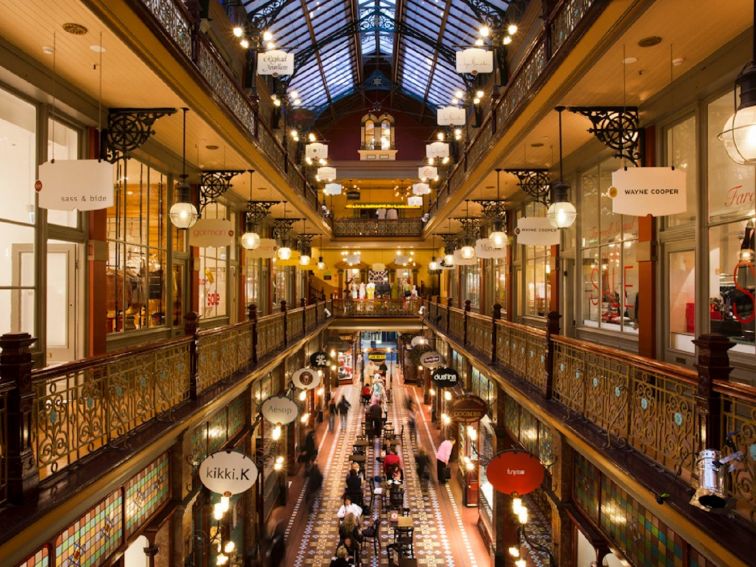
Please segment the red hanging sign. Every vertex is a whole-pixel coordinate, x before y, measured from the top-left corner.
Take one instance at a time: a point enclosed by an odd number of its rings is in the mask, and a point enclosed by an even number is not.
[[[496,490],[505,494],[525,495],[540,487],[544,479],[545,469],[539,460],[530,453],[523,451],[507,451],[498,455],[491,460],[486,469],[486,477]]]

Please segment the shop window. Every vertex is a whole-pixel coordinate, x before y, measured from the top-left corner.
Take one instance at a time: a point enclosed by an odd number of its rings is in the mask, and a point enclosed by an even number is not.
[[[109,253],[106,271],[107,316],[109,332],[120,332],[151,328],[165,325],[166,280],[165,273],[167,249],[167,180],[163,174],[136,160],[131,159],[117,162],[115,169],[115,206],[107,209],[107,233]]]
[[[669,298],[668,310],[670,337],[669,348],[692,353],[696,351],[693,342],[695,335],[695,250],[690,250],[672,252],[668,254],[669,284],[668,294]]]
[[[667,165],[684,171],[686,175],[687,199],[687,208],[686,212],[668,216],[666,222],[667,227],[679,226],[693,223],[697,217],[698,175],[698,156],[696,140],[696,119],[694,115],[668,128],[666,135],[666,143]]]
[[[378,116],[374,114],[368,114],[362,117],[362,137],[361,144],[363,150],[389,150],[394,149],[395,132],[394,131],[394,119],[391,115],[385,114]]]
[[[473,308],[478,308],[480,304],[480,269],[478,265],[460,266],[461,273],[462,291],[461,297],[463,298],[462,306],[464,306],[464,300],[470,299],[472,309]]]
[[[502,308],[502,312],[506,312],[507,298],[507,281],[508,277],[507,270],[507,262],[503,259],[496,259],[494,262],[494,303],[500,304]]]
[[[48,133],[47,154],[48,160],[58,159],[61,160],[74,160],[79,159],[79,132],[75,129],[68,126],[57,120],[48,119]],[[76,228],[78,228],[78,211],[51,210],[47,211],[47,223],[54,224]]]
[[[227,315],[228,276],[229,266],[229,247],[203,247],[199,249],[200,271],[199,292],[200,316],[204,319],[223,317]],[[217,203],[205,207],[202,217],[210,219],[229,219],[229,213],[226,207]]]
[[[545,317],[549,309],[550,293],[549,270],[550,248],[545,246],[524,246],[525,293],[524,298],[525,302],[523,314],[527,316]],[[529,203],[526,208],[526,216],[531,217],[546,216],[546,207],[540,203]]]
[[[286,278],[285,267],[276,265],[276,260],[274,257],[272,267],[272,276],[273,310],[274,312],[278,310],[281,301],[287,299],[286,290]]]
[[[250,258],[251,254],[247,254],[246,258],[245,281],[244,289],[245,291],[245,305],[258,304],[259,309],[259,288],[261,284],[260,274],[261,262],[260,258]]]
[[[637,312],[640,299],[638,295],[638,269],[636,257],[636,247],[638,226],[636,217],[613,214],[611,207],[611,200],[606,193],[611,184],[611,173],[624,165],[620,160],[610,159],[581,174],[581,249],[578,254],[581,259],[582,297],[581,301],[582,321],[585,326],[602,328],[615,331],[637,333]]]

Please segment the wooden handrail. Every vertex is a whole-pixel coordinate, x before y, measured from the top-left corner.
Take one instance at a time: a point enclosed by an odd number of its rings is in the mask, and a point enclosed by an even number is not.
[[[718,380],[714,380],[714,389],[715,392],[729,396],[729,397],[756,404],[756,387],[749,384]]]
[[[528,334],[544,338],[546,338],[547,332],[543,329],[538,328],[523,324],[500,319],[496,321],[496,324],[501,326],[510,328],[524,332]],[[491,317],[488,317],[489,322],[490,321]]]

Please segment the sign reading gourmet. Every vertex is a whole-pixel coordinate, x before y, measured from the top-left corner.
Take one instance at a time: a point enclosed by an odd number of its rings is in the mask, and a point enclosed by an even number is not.
[[[432,377],[433,382],[440,388],[453,387],[459,382],[459,376],[456,370],[452,368],[444,367],[438,369],[433,372]]]
[[[261,408],[261,412],[264,418],[270,422],[275,424],[284,425],[292,422],[297,418],[298,412],[297,404],[288,398],[279,395],[267,398],[262,404]]]
[[[442,357],[438,352],[434,351],[424,352],[420,357],[420,364],[426,368],[433,369],[439,367],[442,363]]]
[[[488,409],[487,403],[481,397],[474,395],[468,395],[463,397],[453,400],[447,412],[451,419],[463,424],[469,424],[476,423],[482,419],[487,413]]]
[[[544,467],[537,458],[528,452],[515,450],[504,452],[494,457],[489,463],[486,469],[486,477],[496,490],[505,494],[516,494],[520,496],[530,493],[541,486],[544,478]]]
[[[292,377],[292,381],[295,387],[302,390],[308,390],[316,388],[320,383],[320,375],[317,370],[310,368],[303,368],[293,373]]]
[[[258,54],[257,74],[262,75],[271,75],[275,77],[285,75],[292,75],[294,71],[294,53],[288,53],[281,50],[271,50]]]
[[[208,456],[199,466],[199,476],[202,484],[211,491],[219,494],[228,495],[238,494],[244,492],[253,486],[256,480],[258,473],[255,463],[247,456],[235,451],[221,451]]]
[[[189,242],[191,246],[202,247],[219,247],[230,246],[234,244],[234,237],[235,231],[231,221],[223,219],[207,219],[201,218],[189,230]]]
[[[615,171],[612,175],[613,186],[609,188],[608,194],[612,199],[612,209],[614,213],[636,216],[644,216],[648,215],[659,216],[671,215],[686,212],[687,208],[686,185],[686,174],[684,170],[667,167],[633,167]]]
[[[310,364],[312,367],[319,368],[328,367],[328,357],[327,353],[320,351],[313,353],[310,357]]]
[[[560,236],[559,229],[553,226],[546,217],[523,217],[518,220],[515,232],[517,236],[517,243],[524,245],[536,245],[541,246],[558,245],[560,241]]]

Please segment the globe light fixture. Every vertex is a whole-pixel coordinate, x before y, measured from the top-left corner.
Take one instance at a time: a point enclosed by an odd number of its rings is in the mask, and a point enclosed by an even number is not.
[[[472,245],[467,244],[462,247],[460,251],[460,255],[465,259],[471,259],[475,257],[475,249]]]
[[[285,245],[285,244],[277,249],[277,257],[281,260],[288,260],[291,258],[292,252],[291,248]]]
[[[260,244],[260,238],[259,234],[255,232],[253,223],[250,215],[250,211],[247,211],[245,215],[245,233],[241,236],[240,241],[242,247],[248,250],[252,250],[258,248]],[[248,208],[251,208],[252,204],[252,191],[254,170],[249,170],[250,175]]]
[[[318,270],[324,270],[326,266],[326,265],[321,255],[318,259],[317,266]]]
[[[500,222],[498,219],[494,225],[494,230],[489,235],[489,240],[493,249],[503,249],[506,243],[506,233],[500,230]],[[496,211],[497,217],[499,213],[500,189],[500,176],[501,168],[496,168],[497,182],[497,200]]]
[[[443,261],[446,266],[453,266],[454,264],[454,258],[453,254],[446,254]]]
[[[301,254],[299,260],[299,264],[302,266],[308,266],[310,263],[311,259],[309,255],[303,254]]]
[[[563,181],[563,147],[562,124],[562,113],[565,107],[557,107],[558,114],[559,134],[559,162],[560,178],[558,182],[552,184],[551,189],[551,203],[547,212],[547,217],[551,225],[557,228],[567,228],[573,225],[576,219],[577,213],[575,206],[568,199],[569,185]]]
[[[180,176],[181,182],[176,186],[177,198],[177,202],[172,205],[169,211],[169,217],[171,222],[176,228],[184,230],[191,228],[197,221],[199,217],[197,209],[189,200],[190,191],[191,189],[186,180],[188,176],[186,172],[186,118],[187,108],[182,108],[183,115],[182,140],[182,173]]]
[[[428,268],[430,271],[434,271],[438,270],[438,264],[435,256],[432,256],[431,262],[429,263]]]

